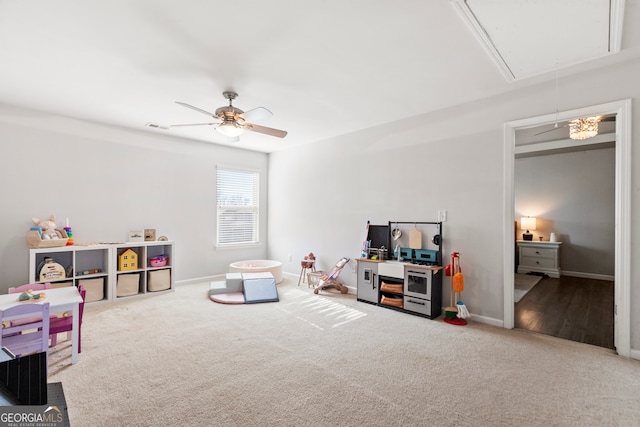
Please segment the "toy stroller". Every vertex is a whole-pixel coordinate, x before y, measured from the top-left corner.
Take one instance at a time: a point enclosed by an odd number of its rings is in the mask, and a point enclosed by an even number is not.
[[[341,293],[345,294],[348,292],[348,288],[339,282],[338,278],[343,268],[350,260],[348,257],[342,257],[329,272],[325,273],[319,272],[313,273],[309,273],[309,283],[314,285],[314,293],[318,294],[320,290],[331,288],[337,288]]]

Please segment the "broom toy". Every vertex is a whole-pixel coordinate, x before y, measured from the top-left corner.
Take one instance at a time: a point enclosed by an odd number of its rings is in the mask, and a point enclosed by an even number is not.
[[[446,266],[445,272],[446,276],[450,276],[450,305],[445,308],[445,318],[456,318],[458,313],[458,309],[454,301],[454,275],[456,274],[455,267],[455,261],[459,256],[459,252],[453,252],[451,256],[451,263]]]
[[[447,307],[445,310],[445,322],[456,325],[466,325],[467,323],[464,317],[469,317],[469,313],[466,307],[459,299],[459,295],[464,289],[464,277],[461,271],[460,264],[460,257],[458,252],[454,252],[452,255],[451,272],[452,277],[451,282],[451,304],[453,304],[454,297],[456,302],[455,307],[455,316],[452,310],[449,315],[447,313],[451,307]]]
[[[465,319],[471,316],[470,315],[470,314],[464,303],[462,301],[458,301],[457,305],[458,307],[458,312],[457,317],[460,319]]]

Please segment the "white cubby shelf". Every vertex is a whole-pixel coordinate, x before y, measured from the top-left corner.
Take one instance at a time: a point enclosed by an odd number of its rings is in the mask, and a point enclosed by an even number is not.
[[[175,287],[173,260],[175,254],[173,241],[146,241],[124,243],[75,245],[58,247],[29,249],[29,283],[50,282],[53,287],[87,285],[87,304],[105,303],[148,295],[174,291]],[[40,280],[40,268],[48,257],[66,269],[65,278]],[[137,265],[132,269],[121,268],[118,257],[130,248],[135,254]],[[163,255],[167,258],[166,266],[151,266],[150,259]],[[137,275],[137,290],[134,282]]]

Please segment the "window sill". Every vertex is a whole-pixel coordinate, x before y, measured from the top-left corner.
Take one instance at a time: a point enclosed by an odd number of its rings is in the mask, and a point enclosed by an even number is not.
[[[216,245],[215,248],[217,250],[232,250],[248,248],[253,248],[260,247],[262,243],[256,243],[238,244],[234,244]]]

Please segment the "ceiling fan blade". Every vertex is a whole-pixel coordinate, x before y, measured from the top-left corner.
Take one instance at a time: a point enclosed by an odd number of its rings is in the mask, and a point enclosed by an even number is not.
[[[268,135],[283,138],[287,135],[288,132],[281,130],[276,129],[257,125],[248,123],[247,122],[244,126],[247,130]]]
[[[554,127],[550,129],[534,134],[534,136],[542,135],[543,134],[557,130],[564,128],[569,127],[569,123],[567,123],[562,126],[558,126],[558,123],[555,123]],[[616,118],[615,114],[610,116],[604,116],[598,121],[601,122],[615,122]]]
[[[191,124],[177,124],[168,126],[171,128],[176,127],[178,127],[194,126],[211,125],[219,125],[219,123],[195,123]]]
[[[258,107],[251,110],[244,112],[243,115],[247,121],[251,122],[264,119],[273,115],[271,111],[263,107]]]
[[[189,108],[207,115],[212,117],[216,117],[215,114],[191,105],[183,102],[176,101],[176,104],[178,104],[183,106]]]

